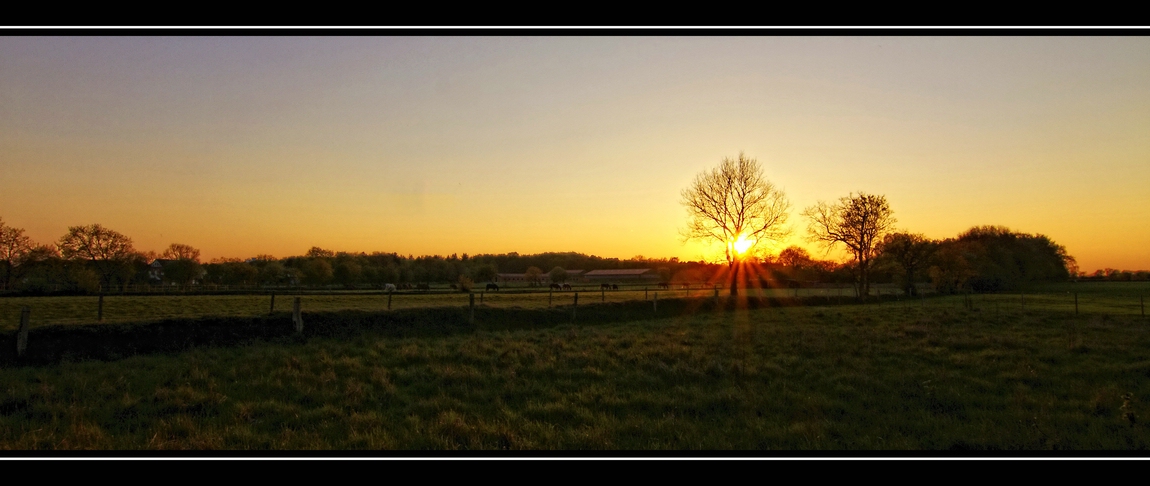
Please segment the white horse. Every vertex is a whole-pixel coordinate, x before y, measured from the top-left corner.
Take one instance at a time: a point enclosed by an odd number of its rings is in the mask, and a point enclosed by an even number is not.
[[[384,291],[387,292],[393,292],[397,289],[395,285],[390,283],[389,283],[384,286]]]

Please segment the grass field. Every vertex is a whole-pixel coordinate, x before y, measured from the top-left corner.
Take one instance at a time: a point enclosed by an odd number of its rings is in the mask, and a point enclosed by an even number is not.
[[[971,305],[989,310],[1050,310],[1074,312],[1074,292],[1078,293],[1079,313],[1104,313],[1116,315],[1143,315],[1146,296],[1150,296],[1150,282],[1092,282],[1084,283],[1048,284],[1020,293],[978,294],[969,297]],[[271,296],[264,294],[235,295],[110,295],[104,297],[104,322],[134,322],[176,318],[193,318],[209,316],[254,316],[267,314],[271,308]],[[98,296],[56,296],[52,297],[0,297],[0,332],[18,328],[21,307],[29,306],[33,325],[95,323],[98,309]],[[302,295],[301,306],[307,311],[363,310],[380,311],[388,309],[388,296],[379,292],[315,292]],[[476,303],[494,307],[516,307],[532,309],[572,305],[574,292],[548,292],[513,288],[504,291],[476,293]],[[582,304],[653,299],[657,292],[662,299],[714,295],[711,289],[681,290],[628,289],[602,292],[589,289],[578,292]],[[391,299],[391,310],[468,305],[468,295],[460,292],[439,291],[431,293],[408,292],[394,294]],[[783,298],[797,297],[817,303],[820,298],[850,296],[850,290],[841,288],[803,288],[799,289],[752,289],[745,292],[749,295]],[[967,298],[960,296],[932,296],[918,303],[923,306],[945,308],[962,306]],[[291,310],[293,295],[280,293],[276,297],[276,311]],[[892,286],[877,286],[875,292],[888,298],[898,293]],[[902,298],[882,305],[910,305],[917,301]]]
[[[433,334],[402,337],[368,328],[341,337],[277,338],[242,346],[203,347],[175,354],[141,355],[113,361],[87,361],[5,368],[0,376],[0,449],[99,449],[640,450],[1145,450],[1150,444],[1150,322],[1131,314],[1078,315],[1054,308],[1000,308],[995,312],[976,300],[972,309],[957,299],[928,301],[927,308],[902,302],[875,305],[807,306],[686,315],[630,322],[510,327],[493,321]]]

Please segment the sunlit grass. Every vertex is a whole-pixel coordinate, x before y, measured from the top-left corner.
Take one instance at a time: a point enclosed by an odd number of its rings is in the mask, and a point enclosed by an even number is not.
[[[1133,450],[1150,446],[1145,420],[1150,412],[1150,325],[1136,316],[1074,315],[1065,311],[1006,309],[994,314],[938,300],[925,308],[890,303],[876,306],[791,307],[595,325],[570,325],[506,331],[494,322],[469,332],[438,336],[397,338],[367,331],[341,339],[284,340],[241,347],[202,348],[176,355],[140,356],[109,362],[67,362],[52,366],[7,368],[0,375],[0,449],[312,449],[435,450],[469,449],[652,450],[843,450],[872,449]]]

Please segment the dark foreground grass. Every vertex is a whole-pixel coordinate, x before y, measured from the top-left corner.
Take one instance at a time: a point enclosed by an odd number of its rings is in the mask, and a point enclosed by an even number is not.
[[[1145,450],[1150,442],[1145,420],[1150,420],[1150,323],[1132,316],[1075,316],[1062,312],[1000,312],[997,316],[975,310],[866,306],[772,308],[620,322],[593,319],[574,325],[542,312],[539,324],[482,319],[477,327],[465,327],[445,313],[440,328],[419,333],[417,323],[357,326],[304,336],[272,336],[178,352],[0,367],[0,449],[91,449],[644,450]]]

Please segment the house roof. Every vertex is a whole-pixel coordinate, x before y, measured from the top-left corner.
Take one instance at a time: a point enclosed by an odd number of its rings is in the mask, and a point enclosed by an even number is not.
[[[586,273],[585,276],[632,276],[641,275],[653,271],[650,269],[614,269],[610,270],[594,270]]]

